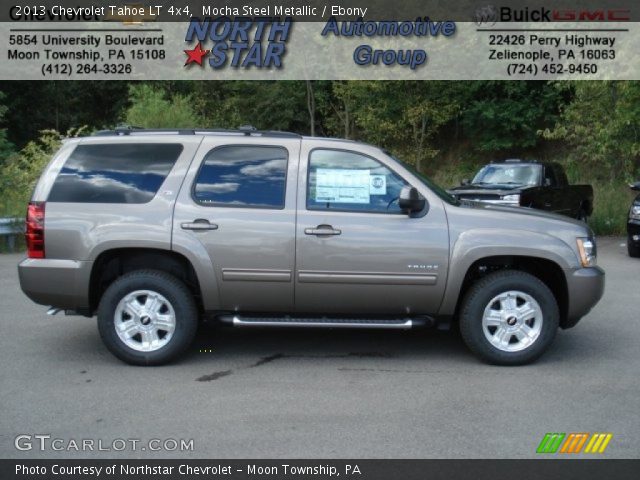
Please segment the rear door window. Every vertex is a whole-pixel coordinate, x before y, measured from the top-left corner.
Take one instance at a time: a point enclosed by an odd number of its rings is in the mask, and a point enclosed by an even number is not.
[[[48,202],[103,203],[126,203],[137,204],[146,203],[152,200],[184,148],[181,144],[153,144],[147,143],[139,144],[127,143],[115,144],[104,144],[78,145],[67,160],[55,181],[48,198]]]
[[[285,148],[277,146],[251,146],[242,145],[219,147],[211,150],[205,157],[194,186],[193,193],[195,201],[204,206],[218,206],[256,208],[283,209],[285,205],[286,176],[288,153]]]

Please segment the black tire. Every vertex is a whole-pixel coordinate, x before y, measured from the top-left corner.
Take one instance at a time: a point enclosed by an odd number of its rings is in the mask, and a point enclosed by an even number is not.
[[[630,257],[636,258],[640,257],[640,246],[638,246],[636,242],[634,242],[631,236],[632,235],[628,235],[627,245],[628,249],[628,253]]]
[[[542,355],[552,342],[557,332],[559,323],[559,309],[554,295],[544,283],[533,275],[524,272],[509,270],[504,270],[487,275],[473,284],[466,294],[461,305],[459,322],[462,338],[471,351],[486,362],[497,365],[522,365],[532,362]],[[496,347],[487,339],[483,330],[482,320],[485,309],[494,297],[508,291],[517,291],[525,293],[534,299],[538,304],[542,313],[541,329],[537,338],[528,346],[522,350],[514,352],[505,351]]]
[[[108,349],[118,358],[129,364],[149,366],[165,364],[175,359],[185,352],[193,342],[198,324],[198,310],[192,294],[182,281],[167,273],[154,270],[138,270],[126,274],[120,277],[111,284],[104,293],[101,299],[98,310],[98,327],[101,338]],[[138,351],[124,343],[116,332],[115,323],[116,310],[119,302],[129,294],[138,290],[148,290],[159,293],[169,302],[175,313],[175,329],[167,343],[162,347],[152,351]]]

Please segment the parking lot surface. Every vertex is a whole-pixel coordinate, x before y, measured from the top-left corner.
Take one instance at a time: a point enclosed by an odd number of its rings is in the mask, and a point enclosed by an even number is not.
[[[640,451],[640,381],[640,260],[628,258],[622,237],[599,239],[599,264],[608,272],[604,299],[573,330],[561,331],[551,348],[535,365],[508,368],[484,365],[468,352],[458,335],[448,332],[239,330],[202,328],[190,354],[177,364],[161,367],[131,367],[120,362],[105,349],[98,335],[95,319],[45,315],[46,308],[32,303],[19,290],[16,265],[22,256],[0,254],[0,458],[516,458],[536,457],[535,450],[546,432],[611,432],[613,436],[604,458],[638,458]],[[17,435],[49,435],[63,451],[41,450],[35,440],[30,450],[17,450],[14,445]],[[151,439],[193,440],[193,451],[150,451]],[[76,452],[72,444],[94,439],[94,450]]]

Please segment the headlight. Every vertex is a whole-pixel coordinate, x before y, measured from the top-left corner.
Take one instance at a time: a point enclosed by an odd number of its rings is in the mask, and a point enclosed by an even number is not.
[[[629,218],[635,220],[640,220],[640,204],[633,204],[629,213]]]
[[[502,197],[502,200],[506,202],[509,202],[519,204],[520,200],[520,194],[513,194],[511,195],[506,195]]]
[[[595,240],[588,238],[577,238],[577,245],[581,263],[583,267],[588,267],[596,265],[596,259],[597,255],[596,246]]]

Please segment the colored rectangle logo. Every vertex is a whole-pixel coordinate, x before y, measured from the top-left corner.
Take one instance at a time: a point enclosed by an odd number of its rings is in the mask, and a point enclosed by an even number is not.
[[[613,433],[590,433],[580,432],[564,433],[555,432],[551,433],[546,433],[536,450],[537,454],[578,454],[582,453],[591,454],[600,454],[604,453],[613,437]]]

